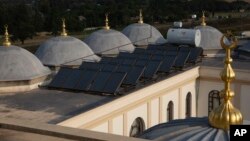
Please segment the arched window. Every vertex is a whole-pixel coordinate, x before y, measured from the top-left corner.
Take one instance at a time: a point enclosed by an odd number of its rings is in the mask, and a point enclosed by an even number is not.
[[[192,101],[192,96],[190,92],[189,91],[186,97],[186,118],[191,117]]]
[[[167,111],[167,121],[169,121],[173,120],[174,110],[174,105],[172,101],[171,100],[168,104]]]
[[[131,126],[130,132],[130,136],[133,137],[135,137],[141,134],[145,129],[145,124],[142,118],[138,117],[139,118],[136,118],[133,122]]]
[[[220,92],[217,90],[213,90],[209,92],[208,99],[208,114],[213,110],[217,108],[221,103]]]

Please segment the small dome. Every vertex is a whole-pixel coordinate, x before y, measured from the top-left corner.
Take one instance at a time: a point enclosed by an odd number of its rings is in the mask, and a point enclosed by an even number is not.
[[[94,32],[85,39],[84,42],[89,45],[92,50],[97,54],[108,55],[119,54],[119,52],[132,52],[134,51],[134,47],[130,40],[123,34],[120,32],[115,30],[109,29],[102,29],[95,32]]]
[[[220,44],[220,40],[223,35],[219,30],[213,27],[209,26],[199,26],[195,27],[195,29],[199,29],[201,33],[201,39],[200,46],[205,50],[220,50],[222,49]]]
[[[122,32],[124,34],[129,38],[134,45],[141,46],[145,46],[149,44],[162,44],[166,43],[166,41],[160,32],[154,27],[148,24],[142,23],[134,23],[124,28]]]
[[[44,64],[50,66],[59,66],[63,64],[67,65],[80,65],[83,61],[96,62],[100,60],[100,58],[94,54],[92,50],[85,43],[78,39],[70,36],[57,36],[59,37],[54,37],[49,39],[43,43],[42,43],[38,49],[35,54],[41,61]]]
[[[1,57],[0,66],[0,80],[3,81],[12,81],[29,80],[44,76],[50,74],[50,70],[46,67],[44,67],[38,58],[31,53],[26,50],[16,46],[12,46],[7,47],[3,46],[0,46],[0,59]]]
[[[139,138],[149,139],[154,140],[170,140],[185,141],[189,140],[196,141],[204,140],[202,141],[229,141],[229,133],[221,129],[214,128],[209,125],[208,118],[204,117],[206,118],[194,118],[175,120],[166,123],[160,124],[150,128],[143,133]]]

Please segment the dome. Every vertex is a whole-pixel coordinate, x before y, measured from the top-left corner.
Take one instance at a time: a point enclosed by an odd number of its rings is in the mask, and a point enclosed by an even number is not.
[[[110,55],[119,54],[119,52],[132,52],[134,51],[134,47],[130,40],[123,34],[120,32],[115,30],[109,29],[102,29],[95,32],[94,32],[85,39],[84,42],[90,46],[94,53],[99,54],[106,55]]]
[[[220,43],[220,38],[221,38],[223,34],[217,29],[213,27],[209,26],[198,26],[196,27],[195,28],[195,29],[199,29],[201,33],[201,39],[200,46],[205,50],[220,50],[222,49]]]
[[[205,118],[192,118],[176,120],[172,120],[172,121],[154,126],[143,132],[139,137],[140,138],[155,140],[169,140],[184,141],[188,140],[197,141],[203,140],[204,141],[229,141],[229,132],[225,132],[223,129],[219,129],[211,127],[209,124],[208,117],[203,117]]]
[[[166,43],[166,41],[160,32],[154,27],[148,24],[142,23],[134,23],[124,28],[122,32],[124,34],[129,38],[134,45],[140,46],[144,46],[150,44],[162,44]]]
[[[0,59],[1,57],[0,66],[0,80],[3,81],[12,81],[29,80],[44,76],[50,74],[50,70],[41,63],[38,58],[31,53],[26,50],[16,46],[11,45],[7,47],[5,46],[0,46]]]
[[[95,62],[100,60],[100,58],[94,54],[92,50],[85,43],[78,39],[70,36],[57,36],[59,37],[54,37],[49,39],[43,43],[42,43],[38,49],[35,54],[41,61],[44,65],[53,66],[58,66],[63,64],[68,65],[79,65],[83,62],[81,61],[86,61]]]

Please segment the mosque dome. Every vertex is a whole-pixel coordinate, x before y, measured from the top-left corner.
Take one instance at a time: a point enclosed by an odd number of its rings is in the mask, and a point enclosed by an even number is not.
[[[110,30],[102,29],[93,33],[83,41],[87,43],[94,52],[94,53],[99,54],[105,55],[114,54],[119,54],[119,52],[132,52],[134,51],[134,47],[130,40],[123,34],[120,32],[115,30],[109,29]]]
[[[49,39],[43,43],[42,43],[38,49],[35,54],[41,61],[44,65],[53,66],[58,66],[62,64],[69,65],[80,65],[83,61],[92,62],[96,62],[100,60],[100,58],[94,54],[92,50],[85,43],[78,39],[70,36],[57,36],[59,37],[54,37]]]
[[[5,46],[0,46],[0,57],[2,58],[0,62],[0,80],[3,81],[12,81],[29,80],[44,76],[50,74],[50,70],[46,67],[43,66],[43,65],[38,58],[31,53],[26,50],[16,46],[11,45],[7,47]]]
[[[63,27],[62,25],[63,30],[61,34],[61,36],[55,37],[49,39],[43,43],[42,43],[38,49],[35,54],[41,61],[44,65],[51,66],[59,66],[63,64],[66,65],[80,65],[83,61],[92,62],[96,62],[100,60],[100,58],[94,54],[87,44],[76,38],[69,36],[67,36],[64,20],[63,21]]]
[[[114,30],[110,29],[110,28],[108,25],[108,15],[106,15],[106,24],[105,29],[97,30],[99,31],[94,32],[87,37],[84,41],[87,45],[88,44],[93,51],[94,53],[104,55],[112,55],[119,54],[119,52],[132,52],[134,51],[134,47],[130,40],[123,34],[121,32]]]
[[[122,32],[124,34],[129,38],[134,45],[141,46],[145,46],[149,44],[163,44],[167,42],[159,31],[154,27],[148,24],[144,23],[143,24],[143,19],[142,14],[140,9],[140,20],[136,23],[130,25],[124,28]]]
[[[217,50],[221,49],[220,41],[220,37],[221,38],[223,34],[217,29],[213,27],[209,26],[196,26],[195,29],[199,29],[201,33],[201,37],[200,46],[205,50]]]
[[[203,140],[204,141],[216,141],[214,140],[223,141],[229,141],[229,132],[225,131],[222,129],[215,128],[209,125],[209,123],[208,118],[204,117],[205,118],[191,118],[185,119],[173,120],[169,122],[157,125],[148,129],[141,135],[138,137],[141,138],[155,140],[175,140],[184,141],[188,140],[197,141]]]

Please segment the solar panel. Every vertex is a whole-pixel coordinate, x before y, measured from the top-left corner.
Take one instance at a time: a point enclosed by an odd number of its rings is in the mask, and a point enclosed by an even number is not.
[[[166,50],[165,55],[176,55],[174,56],[178,55],[178,52],[176,51],[167,51]]]
[[[136,58],[131,58],[127,59],[123,59],[125,60],[122,62],[122,65],[134,65],[136,61]]]
[[[142,59],[149,60],[151,58],[151,54],[137,54],[137,59]]]
[[[113,57],[102,57],[102,60],[101,58],[100,63],[108,63],[112,61],[113,59]]]
[[[111,75],[112,73],[113,72],[108,72],[100,71],[96,76],[92,84],[91,85],[89,90],[91,91],[98,92],[102,92],[102,91],[104,88],[106,84],[107,83],[111,83],[107,81]]]
[[[65,80],[65,81],[62,86],[63,88],[70,89],[74,89],[77,84],[78,84],[79,80],[82,76],[83,74],[84,76],[84,71],[82,70],[74,69],[71,73]]]
[[[118,65],[116,64],[105,64],[104,66],[103,64],[102,71],[108,71],[113,72],[117,69]]]
[[[68,68],[60,68],[59,72],[58,72],[48,86],[48,87],[61,88],[62,88],[62,84],[64,83],[66,78],[69,76],[70,76],[70,75],[72,71],[72,69]]]
[[[149,61],[144,71],[143,77],[148,78],[153,78],[156,73],[158,70],[162,62],[158,60],[152,60],[154,61]]]
[[[127,52],[120,52],[118,56],[118,58],[135,58],[136,56],[136,54],[132,54]]]
[[[137,66],[133,66],[132,68],[128,73],[124,81],[123,80],[123,84],[130,85],[136,85],[138,82],[140,78],[143,74],[145,69],[145,67]]]
[[[155,60],[162,60],[167,56],[163,55],[157,55],[159,54],[152,56],[152,58],[150,59]]]
[[[185,51],[189,51],[188,52],[190,51],[190,47],[180,47],[179,51],[183,51],[181,52]]]
[[[190,53],[190,55],[188,59],[188,62],[195,63],[196,63],[198,59],[202,54],[202,50],[203,52],[202,48],[198,47],[194,48],[191,48]]]
[[[132,53],[137,54],[141,54],[145,53],[146,50],[142,48],[135,48],[134,52]]]
[[[169,51],[172,52],[170,51],[178,52],[179,48],[180,47],[166,47],[165,50],[169,52]]]
[[[123,81],[126,76],[126,73],[124,72],[116,72],[112,73],[108,80],[108,84],[107,82],[103,90],[101,91],[105,93],[109,93],[113,94],[116,93],[119,88],[121,85]]]
[[[89,88],[91,83],[94,79],[96,75],[99,71],[87,70],[85,70],[81,73],[84,74],[79,76],[79,80],[77,84],[75,85],[74,89],[78,90],[82,90],[87,91]]]
[[[138,66],[143,66],[143,67],[147,65],[148,61],[149,60],[140,59],[136,61],[135,65]]]
[[[158,71],[161,72],[165,72],[166,73],[170,72],[171,69],[175,62],[176,56],[166,56],[164,60],[163,60],[161,65]]]
[[[179,52],[177,58],[176,58],[174,66],[178,68],[183,68],[189,56],[190,52]]]
[[[81,69],[85,69],[96,70],[100,70],[102,68],[102,64],[101,63],[91,62],[86,62],[82,63],[82,65],[78,68]]]

